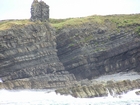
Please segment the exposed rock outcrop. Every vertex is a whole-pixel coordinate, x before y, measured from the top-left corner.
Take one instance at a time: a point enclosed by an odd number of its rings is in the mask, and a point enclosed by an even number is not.
[[[70,27],[72,26],[62,28],[62,29],[57,32],[57,42],[58,56],[60,60],[63,64],[66,70],[67,70],[75,75],[78,80],[89,78],[87,79],[91,79],[98,76],[106,74],[111,74],[119,72],[127,72],[132,70],[135,71],[140,71],[140,39],[139,34],[135,33],[136,27],[140,25],[139,24],[123,27],[116,27],[113,23],[104,21],[104,24],[96,23],[84,23],[78,26]]]
[[[67,27],[59,28],[55,30],[46,20],[48,15],[45,15],[49,12],[46,12],[47,8],[46,4],[42,1],[38,2],[37,0],[34,0],[32,7],[32,17],[29,25],[27,20],[26,25],[21,23],[19,28],[18,21],[15,26],[12,22],[12,28],[8,29],[7,28],[0,31],[0,89],[36,89],[65,88],[56,90],[57,93],[66,94],[70,94],[75,97],[87,97],[106,96],[109,92],[113,95],[112,90],[117,94],[131,90],[135,89],[140,88],[140,82],[139,78],[134,80],[128,80],[100,82],[92,81],[95,78],[101,75],[108,74],[112,74],[120,72],[126,72],[133,71],[140,72],[140,24],[130,24],[126,26],[119,27],[111,21],[105,19],[101,22],[92,22],[89,17],[87,21],[74,26],[68,24],[71,20],[67,22]],[[64,20],[59,20],[53,22],[59,27],[65,24]],[[41,5],[45,5],[44,12],[42,6]],[[139,31],[136,30],[138,26]],[[56,23],[62,22],[62,23],[58,24]],[[7,21],[2,21],[5,23]],[[31,22],[32,21],[37,21],[35,22]]]
[[[117,95],[120,95],[134,89],[139,89],[140,87],[140,79],[136,79],[138,80],[129,81],[131,80],[118,81],[114,81],[100,82],[95,82],[97,81],[92,82],[88,85],[82,85],[80,84],[77,86],[70,87],[56,90],[56,93],[59,93],[63,95],[72,95],[74,97],[86,98],[97,97],[108,96],[108,94],[109,94],[114,97],[117,97]],[[139,92],[136,93],[139,94]]]
[[[47,74],[59,72],[64,71],[64,67],[62,63],[60,62],[58,56],[57,58],[57,53],[55,39],[55,32],[51,26],[47,23],[42,23],[44,24],[32,24],[24,27],[18,28],[12,28],[8,30],[0,31],[0,46],[1,44],[0,51],[0,77],[2,80],[3,81],[19,79],[32,77],[37,76],[45,75]]]
[[[33,24],[22,27],[14,27],[10,29],[6,30],[0,31],[0,46],[1,44],[0,51],[0,76],[2,82],[4,82],[0,84],[0,88],[9,89],[32,89],[36,88],[41,89],[48,88],[63,87],[69,84],[73,84],[71,82],[76,80],[73,74],[69,74],[69,72],[65,70],[63,65],[59,60],[57,56],[56,42],[55,33],[54,29],[46,22],[47,23],[33,23]]]
[[[7,90],[11,89],[9,90],[14,89],[53,89],[65,87],[72,86],[73,83],[74,85],[75,81],[76,83],[75,78],[73,74],[69,74],[68,72],[64,71],[60,73],[51,74],[47,74],[42,76],[37,76],[30,78],[19,79],[7,81],[3,83],[0,83],[0,89],[9,89]]]
[[[93,81],[93,79],[99,76],[109,74],[113,74],[121,72],[125,72],[134,71],[139,72],[140,70],[140,37],[136,31],[136,30],[138,26],[139,28],[140,24],[134,24],[127,26],[119,27],[115,24],[114,24],[110,21],[104,21],[104,23],[103,24],[95,22],[91,23],[85,23],[75,26],[67,25],[69,26],[61,28],[57,32],[57,42],[58,56],[60,60],[63,64],[66,70],[70,71],[69,72],[74,74],[78,81],[79,80],[81,81],[77,83],[74,86],[56,90],[56,93],[59,93],[65,95],[69,95],[69,94],[75,97],[85,98],[106,96],[110,93],[112,96],[116,97],[116,96],[127,92],[135,89],[139,89],[140,87],[139,82],[140,84],[140,79],[129,80],[131,77],[127,79],[122,79],[119,81],[112,81],[111,77],[110,80],[106,81]],[[92,80],[84,80],[82,79],[87,79],[87,78]],[[135,93],[139,95],[139,92]]]
[[[49,17],[49,7],[46,3],[41,0],[39,3],[38,0],[34,0],[31,6],[31,16],[30,20],[33,21],[40,21],[45,22],[43,21],[48,21]]]
[[[138,91],[134,93],[138,94],[136,95],[140,95],[140,91]]]

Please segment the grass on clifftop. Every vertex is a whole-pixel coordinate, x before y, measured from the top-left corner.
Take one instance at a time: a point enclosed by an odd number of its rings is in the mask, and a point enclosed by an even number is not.
[[[91,23],[89,24],[94,23],[103,24],[107,22],[112,23],[110,24],[115,24],[117,28],[118,27],[122,27],[130,25],[139,24],[140,24],[140,14],[131,14],[129,15],[111,15],[103,16],[97,15],[85,17],[77,18],[60,19],[50,19],[50,21],[51,25],[57,29],[61,29],[65,27],[73,27],[77,26],[75,27],[82,25],[82,24]]]
[[[4,30],[9,29],[12,27],[20,27],[34,23],[28,20],[29,19],[25,19],[23,20],[6,20],[0,21],[0,30]]]
[[[79,26],[86,23],[96,22],[97,23],[101,23],[99,24],[103,23],[103,19],[102,18],[104,17],[100,16],[90,16],[88,17],[74,18],[60,19],[50,19],[50,21],[51,25],[57,29],[62,29],[60,28],[68,27]]]
[[[131,14],[129,15],[109,15],[105,16],[95,15],[86,17],[76,18],[59,19],[51,19],[49,20],[51,25],[55,28],[57,29],[61,29],[65,27],[77,27],[84,24],[93,24],[91,23],[98,24],[102,25],[106,23],[117,25],[115,26],[118,27],[122,27],[130,25],[139,24],[140,24],[140,14]],[[32,24],[35,22],[31,22],[29,19],[26,19],[22,20],[8,20],[0,21],[0,30],[3,30],[8,29],[15,26],[16,27],[21,27],[27,25]]]

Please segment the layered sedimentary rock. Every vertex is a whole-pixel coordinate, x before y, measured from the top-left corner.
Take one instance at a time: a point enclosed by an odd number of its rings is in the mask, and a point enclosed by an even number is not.
[[[1,32],[0,30],[0,79],[2,83],[0,84],[0,88],[11,89],[33,89],[37,88],[39,89],[59,87],[63,87],[69,84],[73,84],[76,79],[75,78],[73,74],[69,74],[69,72],[65,70],[63,65],[59,60],[57,53],[56,44],[55,31],[50,25],[48,22],[49,16],[49,7],[46,3],[42,1],[38,2],[38,0],[34,0],[31,7],[31,19],[29,19],[34,22],[29,22],[27,20],[25,24],[24,25],[24,21],[22,25],[23,26],[17,25],[19,21],[13,21],[12,28],[10,26],[5,29],[3,27]],[[70,82],[73,81],[73,83]]]
[[[72,26],[62,28],[61,30],[58,30],[57,35],[57,42],[58,56],[60,60],[63,64],[66,70],[67,70],[75,75],[78,80],[84,79],[86,78],[91,79],[101,75],[107,74],[111,74],[119,72],[127,72],[132,70],[135,71],[140,71],[140,39],[139,35],[135,32],[136,28],[140,24],[134,24],[129,26],[123,27],[115,27],[117,26],[112,23],[105,20],[104,24],[94,23],[84,23],[80,25],[71,27]]]
[[[7,30],[0,31],[0,46],[1,44],[0,51],[0,77],[2,80],[3,81],[13,80],[17,79],[28,78],[38,76],[42,76],[48,74],[53,74],[55,73],[62,74],[60,73],[65,74],[63,73],[64,71],[66,75],[67,74],[69,73],[67,71],[65,72],[63,64],[60,62],[58,57],[57,56],[56,44],[55,39],[55,32],[51,26],[47,23],[43,23],[41,24],[32,24],[27,26],[21,27],[12,28]]]
[[[136,79],[138,80],[129,81],[131,80],[116,81],[112,81],[102,82],[92,81],[87,85],[81,85],[79,82],[78,86],[76,86],[60,89],[56,90],[56,93],[59,93],[65,95],[72,95],[74,97],[86,98],[97,97],[108,96],[108,94],[109,94],[114,97],[118,97],[117,96],[127,92],[131,90],[138,89],[140,88],[140,79]],[[136,94],[139,94],[139,92],[136,92]]]
[[[101,23],[95,22],[90,22],[91,20],[85,23],[79,25],[73,26],[69,25],[69,24],[65,27],[56,30],[56,35],[54,29],[46,22],[40,22],[41,20],[28,25],[23,25],[23,23],[20,27],[17,25],[13,25],[13,27],[9,29],[0,31],[0,83],[0,88],[11,89],[19,89],[23,88],[28,89],[43,89],[54,88],[69,87],[64,89],[65,91],[60,89],[59,93],[70,94],[76,97],[91,97],[98,96],[100,89],[103,93],[99,94],[103,96],[107,94],[106,88],[120,88],[120,85],[116,85],[118,82],[111,81],[111,87],[108,83],[98,83],[94,84],[90,83],[91,81],[87,80],[85,85],[81,85],[75,80],[93,79],[101,75],[108,74],[112,74],[120,72],[126,72],[133,71],[140,72],[140,37],[138,32],[137,34],[136,28],[140,26],[140,24],[132,24],[128,26],[118,27],[110,21],[105,20]],[[133,84],[136,81],[129,81],[125,80],[130,86],[131,87],[127,89],[123,84],[121,88],[128,90],[135,89],[130,85],[132,84],[137,88],[140,88],[138,84],[140,80],[136,80],[137,83]],[[88,87],[89,90],[98,91],[89,87],[101,87],[97,93],[91,92],[94,94],[90,95],[86,95],[91,93],[77,93],[77,92],[86,91]],[[41,19],[36,15],[34,21]],[[58,26],[64,25],[63,21],[62,24],[55,24]],[[123,80],[118,83],[126,84]],[[41,3],[35,0],[34,0],[34,3]],[[74,94],[86,94],[84,96]],[[60,20],[56,21],[56,23],[62,21]],[[70,90],[75,89],[77,90]],[[117,91],[120,92],[121,90]]]
[[[0,84],[0,89],[9,89],[7,90],[11,89],[9,90],[14,89],[53,89],[65,87],[72,86],[73,83],[74,85],[75,81],[76,83],[75,78],[73,74],[69,74],[68,72],[62,71],[64,72],[48,74],[41,76],[35,76],[31,78],[27,78],[21,79],[12,80],[1,83]]]
[[[43,22],[48,21],[49,17],[49,7],[46,3],[41,0],[39,3],[38,0],[34,0],[31,6],[31,16],[30,20],[33,21],[42,21]]]

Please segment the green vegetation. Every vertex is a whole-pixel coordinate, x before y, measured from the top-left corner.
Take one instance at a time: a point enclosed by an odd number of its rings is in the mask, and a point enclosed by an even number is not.
[[[61,29],[65,27],[77,27],[84,24],[89,23],[89,24],[93,23],[102,25],[103,24],[107,23],[107,22],[111,24],[113,24],[117,27],[122,27],[136,24],[140,24],[140,14],[132,14],[130,15],[115,15],[99,16],[97,15],[85,17],[77,18],[60,19],[50,19],[50,21],[51,25],[57,29]]]
[[[140,37],[140,26],[138,26],[135,31]]]
[[[8,20],[0,21],[0,30],[3,30],[8,29],[12,27],[21,27],[27,25],[32,24],[34,23],[30,21],[26,19],[27,20]]]
[[[140,14],[132,14],[130,15],[116,15],[109,17],[112,22],[117,23],[115,24],[119,27],[130,26],[131,25],[140,24]]]
[[[104,17],[100,16],[90,16],[88,17],[75,18],[61,19],[50,19],[50,21],[51,25],[57,29],[60,29],[66,27],[76,27],[86,23],[98,23],[102,24],[104,22],[102,18]]]
[[[72,47],[76,45],[74,43],[70,43],[68,46],[68,47]]]
[[[58,30],[63,28],[66,27],[80,27],[80,26],[88,23],[89,24],[93,24],[93,22],[96,26],[97,24],[100,25],[104,25],[105,23],[109,23],[111,28],[113,26],[118,27],[122,27],[131,25],[140,24],[140,14],[132,14],[130,15],[112,15],[102,16],[96,15],[85,17],[75,18],[59,19],[51,19],[49,20],[51,25]],[[23,26],[35,23],[28,20],[29,19],[25,19],[23,20],[8,20],[0,21],[0,30],[3,30],[8,29],[14,26]]]

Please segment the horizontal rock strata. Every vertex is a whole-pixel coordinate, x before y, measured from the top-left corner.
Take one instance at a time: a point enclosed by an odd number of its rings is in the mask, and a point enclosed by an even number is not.
[[[63,64],[66,70],[67,70],[75,75],[78,80],[84,79],[88,78],[89,79],[105,74],[111,74],[119,72],[125,72],[133,70],[140,72],[140,38],[138,34],[135,31],[138,25],[135,25],[123,27],[117,27],[115,26],[111,23],[97,24],[99,23],[86,23],[79,26],[71,27],[67,27],[62,29],[57,32],[57,42],[58,56],[60,60]]]
[[[3,81],[13,80],[17,79],[28,78],[36,76],[39,76],[57,72],[61,72],[60,73],[64,71],[64,67],[62,63],[60,62],[58,57],[57,56],[57,52],[55,38],[55,32],[53,28],[47,23],[42,23],[44,24],[33,24],[23,27],[19,27],[14,28],[14,27],[8,30],[0,31],[0,77],[2,80]]]
[[[8,81],[1,83],[0,84],[0,89],[9,89],[7,90],[16,89],[48,89],[59,88],[71,86],[73,83],[74,85],[75,79],[75,78],[73,74],[69,74],[68,72],[63,72],[61,73],[49,74],[42,76],[38,76],[30,78],[19,79]]]
[[[47,20],[40,20],[41,19],[46,19],[43,17],[39,17],[39,21],[37,16],[37,19],[32,17],[33,21],[37,22],[31,22],[30,25],[25,25],[18,27],[18,25],[12,25],[14,26],[10,29],[0,31],[0,89],[45,89],[66,87],[62,89],[56,90],[57,93],[66,94],[70,94],[75,97],[92,97],[105,96],[109,93],[114,94],[120,94],[134,89],[139,88],[139,78],[134,80],[114,81],[96,82],[90,81],[102,75],[113,74],[121,72],[126,72],[133,71],[140,72],[140,35],[136,31],[137,27],[140,27],[140,24],[132,24],[127,26],[119,27],[109,21],[101,23],[95,22],[92,23],[88,22],[78,25],[74,26],[68,25],[60,29],[59,26],[64,24],[56,24],[62,21],[60,19],[53,23],[58,26],[58,30],[54,30],[48,22],[47,24]],[[37,0],[34,0],[35,3],[36,1],[39,9],[40,7]],[[42,13],[46,11],[47,6]],[[34,9],[32,12],[34,13]],[[87,79],[87,81],[83,80]],[[42,5],[46,6],[45,4]]]
[[[63,95],[72,95],[73,97],[86,98],[97,97],[108,96],[108,94],[109,94],[114,97],[118,97],[117,96],[127,92],[131,90],[138,89],[140,88],[140,79],[136,79],[138,80],[129,81],[131,80],[115,81],[99,82],[95,81],[90,82],[90,84],[88,85],[82,85],[81,83],[77,84],[77,86],[70,87],[56,90],[56,93],[59,93]],[[139,92],[136,93],[139,94]]]

